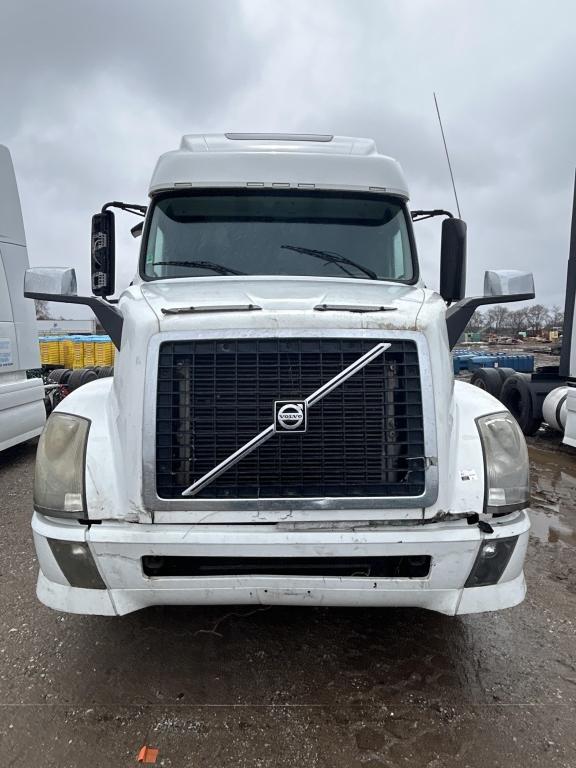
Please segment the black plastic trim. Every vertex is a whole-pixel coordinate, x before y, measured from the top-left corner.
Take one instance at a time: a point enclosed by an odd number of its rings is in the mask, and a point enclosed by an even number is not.
[[[464,588],[472,588],[490,586],[498,583],[510,561],[518,540],[518,536],[507,537],[484,539],[481,541],[479,549],[470,573],[464,585]],[[486,560],[482,557],[482,553],[484,546],[488,542],[496,545],[499,549],[504,550],[503,556],[499,557],[497,553],[494,558],[494,564],[498,566],[494,573],[489,578],[485,578],[479,581],[475,580],[478,569],[486,563],[490,564],[490,560]]]
[[[68,296],[57,294],[53,294],[30,292],[25,291],[23,295],[27,298],[52,302],[74,304],[82,304],[90,307],[110,337],[116,348],[120,351],[123,325],[123,318],[120,312],[116,307],[105,301],[94,296]]]
[[[143,556],[142,561],[143,574],[150,578],[205,577],[221,577],[241,575],[254,576],[275,576],[359,578],[368,579],[395,578],[422,579],[429,576],[432,559],[430,555],[398,555],[394,556],[330,557],[225,557],[191,556]]]
[[[569,377],[576,372],[570,370],[571,347],[572,343],[574,318],[576,298],[576,174],[575,176],[574,192],[573,203],[567,276],[565,300],[562,344],[560,358],[559,372],[562,377]]]
[[[446,310],[446,323],[450,349],[454,348],[469,322],[475,310],[480,306],[485,305],[523,301],[534,299],[535,295],[533,292],[524,294],[515,294],[503,296],[494,296],[472,297],[462,299]]]
[[[63,574],[71,586],[77,588],[105,590],[106,585],[101,576],[87,543],[83,542],[46,538],[55,559]],[[81,547],[85,553],[85,558],[81,559],[71,553],[72,547]]]

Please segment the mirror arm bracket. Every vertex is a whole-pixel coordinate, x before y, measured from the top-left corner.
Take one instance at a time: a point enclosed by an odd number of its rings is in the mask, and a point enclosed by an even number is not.
[[[136,204],[132,204],[126,203],[119,201],[112,201],[105,203],[102,207],[101,212],[103,213],[107,210],[112,207],[137,215],[144,217],[147,210],[147,206]]]
[[[44,301],[75,304],[82,304],[90,307],[110,337],[116,348],[120,351],[123,323],[123,318],[120,311],[109,303],[97,297],[85,296],[69,296],[57,294],[53,294],[30,292],[24,292],[24,297]]]
[[[526,293],[524,294],[516,294],[497,296],[485,296],[464,298],[448,308],[446,312],[446,322],[450,349],[454,348],[469,322],[478,306],[493,304],[523,301],[534,299],[535,293]]]

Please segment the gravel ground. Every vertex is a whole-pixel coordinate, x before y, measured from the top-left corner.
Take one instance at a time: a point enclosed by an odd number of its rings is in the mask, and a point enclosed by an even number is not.
[[[576,557],[576,458],[554,449],[553,443],[540,437],[531,444],[534,500],[533,531],[527,563],[528,597],[521,606],[500,613],[451,618],[417,610],[364,610],[280,608],[262,609],[184,608],[152,609],[117,619],[61,615],[42,606],[35,598],[36,565],[29,526],[35,446],[25,445],[0,454],[0,752],[3,766],[97,766],[136,766],[138,749],[145,744],[159,748],[156,765],[186,767],[210,766],[374,768],[385,766],[477,767],[576,766]]]

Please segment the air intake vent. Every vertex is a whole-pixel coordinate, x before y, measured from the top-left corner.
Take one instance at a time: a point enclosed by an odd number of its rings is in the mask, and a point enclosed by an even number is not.
[[[297,576],[361,578],[425,578],[430,573],[431,557],[427,555],[403,555],[398,556],[364,557],[293,557],[289,558],[267,557],[206,557],[184,556],[144,556],[142,560],[143,572],[147,577],[201,577],[253,575],[278,576]]]
[[[225,133],[226,139],[233,140],[262,141],[292,141],[329,142],[333,140],[333,135],[301,134],[278,134],[256,133]]]

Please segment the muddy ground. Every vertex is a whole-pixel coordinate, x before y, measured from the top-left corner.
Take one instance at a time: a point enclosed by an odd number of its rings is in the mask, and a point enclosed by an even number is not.
[[[549,440],[538,439],[531,445],[534,503],[532,538],[527,562],[528,596],[522,606],[499,613],[452,618],[416,610],[273,609],[174,608],[149,610],[118,619],[62,615],[45,608],[35,598],[36,565],[29,527],[35,446],[18,447],[0,456],[0,765],[44,768],[137,766],[137,752],[144,743],[159,748],[156,765],[198,768],[208,766],[376,768],[380,766],[484,767],[576,766],[576,458],[554,450]]]

